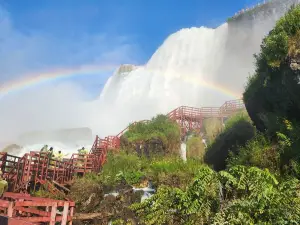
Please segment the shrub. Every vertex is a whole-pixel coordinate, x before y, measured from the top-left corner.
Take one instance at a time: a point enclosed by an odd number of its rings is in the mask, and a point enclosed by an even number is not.
[[[145,175],[143,172],[147,166],[145,159],[139,157],[135,154],[127,154],[121,150],[119,154],[111,154],[113,153],[108,154],[107,162],[104,165],[100,174],[100,179],[104,184],[109,185],[114,185],[124,179],[129,184],[134,184],[139,183],[140,179]]]
[[[226,168],[226,161],[229,155],[230,150],[235,153],[237,152],[240,146],[244,146],[248,140],[249,140],[253,137],[255,133],[255,129],[252,125],[248,116],[245,112],[241,112],[236,114],[227,120],[225,124],[225,128],[215,140],[208,148],[204,157],[204,161],[209,164],[213,166],[213,168],[217,170],[221,170]]]
[[[153,224],[223,224],[298,224],[300,220],[300,200],[298,192],[299,181],[295,179],[279,180],[267,170],[262,170],[255,167],[236,166],[231,168],[227,171],[216,172],[206,166],[202,166],[199,170],[194,180],[188,187],[186,191],[176,188],[172,188],[165,186],[161,186],[155,195],[141,203],[133,204],[130,208],[135,211],[143,223],[151,225]]]
[[[147,143],[148,145],[150,153],[157,153],[157,147],[158,149],[157,143],[160,143],[162,150],[161,148],[162,153],[167,153],[178,154],[178,150],[180,145],[180,129],[177,123],[170,120],[167,116],[163,115],[157,115],[156,117],[152,118],[152,120],[146,123],[140,122],[136,124],[131,125],[129,129],[123,136],[122,144],[123,142],[127,146],[133,146],[136,144],[143,143],[143,144]],[[154,145],[150,145],[154,141]],[[136,151],[133,148],[132,151]]]
[[[156,160],[151,161],[147,174],[147,175],[153,182],[154,186],[158,187],[163,184],[170,186],[177,187],[183,189],[185,189],[189,182],[191,182],[196,173],[197,173],[198,169],[202,167],[202,165],[200,161],[193,159],[188,159],[186,163],[182,159],[175,157],[167,157],[167,158]]]
[[[274,172],[278,172],[280,168],[280,155],[279,150],[277,146],[271,143],[271,142],[267,137],[262,134],[257,134],[254,138],[248,141],[245,146],[240,148],[236,155],[232,153],[228,161],[228,168],[238,165],[256,166],[262,169],[267,168]]]

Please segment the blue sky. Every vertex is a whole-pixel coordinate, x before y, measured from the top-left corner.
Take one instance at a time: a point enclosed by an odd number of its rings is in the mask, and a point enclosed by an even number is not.
[[[23,75],[37,71],[45,71],[55,68],[67,68],[78,65],[106,63],[116,65],[123,63],[144,64],[168,36],[182,28],[203,26],[216,27],[222,23],[236,12],[246,6],[250,6],[258,2],[257,0],[190,0],[186,1],[180,0],[22,0],[0,0],[0,82],[18,78]],[[76,82],[92,89],[97,95],[110,74],[106,73],[98,76],[85,76],[73,78]]]

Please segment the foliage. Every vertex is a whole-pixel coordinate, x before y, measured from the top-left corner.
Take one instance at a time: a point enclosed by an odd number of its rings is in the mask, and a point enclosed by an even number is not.
[[[263,169],[266,168],[270,169],[274,172],[279,171],[280,165],[279,167],[280,161],[280,155],[277,146],[271,143],[271,142],[267,137],[262,134],[258,133],[255,137],[247,142],[245,146],[240,148],[236,155],[232,153],[228,161],[228,168],[237,165],[241,165],[256,166]]]
[[[147,176],[153,181],[154,186],[158,187],[160,185],[164,184],[173,187],[177,187],[183,189],[190,183],[196,174],[198,170],[202,165],[200,161],[193,159],[189,159],[185,162],[179,158],[175,157],[166,158],[153,160],[149,163],[149,168],[147,172]]]
[[[157,115],[156,117],[152,118],[152,120],[146,123],[142,122],[137,123],[130,126],[128,131],[123,135],[124,141],[130,144],[143,143],[159,139],[162,143],[168,154],[169,153],[177,153],[177,149],[179,149],[180,141],[180,128],[176,122],[170,120],[167,116],[163,115]]]
[[[295,179],[291,179],[281,182],[267,170],[261,170],[255,167],[236,166],[231,168],[226,172],[224,171],[220,172],[220,178],[224,187],[224,203],[222,209],[214,216],[214,224],[293,224],[297,224],[300,222],[299,191],[299,181]]]
[[[103,185],[96,174],[90,174],[89,175],[82,177],[84,178],[79,178],[75,179],[75,180],[71,187],[69,196],[68,197],[74,201],[76,205],[76,209],[80,212],[94,212],[100,205],[100,204],[104,197],[104,194]]]
[[[296,67],[300,65],[299,53],[300,49],[299,42],[300,44],[300,7],[299,5],[290,9],[276,24],[275,28],[264,39],[261,46],[261,50],[259,54],[255,56],[256,60],[256,71],[254,75],[248,79],[248,83],[243,96],[248,113],[257,128],[261,131],[268,130],[269,134],[274,135],[280,126],[280,122],[284,118],[291,121],[300,120],[300,93],[299,84],[300,70]]]
[[[206,166],[200,168],[195,179],[186,191],[165,186],[160,187],[155,195],[143,202],[134,204],[130,207],[137,213],[142,222],[148,225],[155,224],[258,224],[298,224],[300,221],[300,209],[298,193],[299,181],[295,179],[291,179],[284,181],[280,181],[267,170],[261,170],[255,167],[236,166],[231,168],[227,171],[215,172]]]
[[[186,145],[187,157],[188,158],[193,158],[198,159],[202,161],[205,153],[205,147],[202,141],[201,137],[194,136],[194,137],[189,138]]]
[[[123,219],[118,219],[114,220],[111,224],[112,225],[131,225],[136,224],[129,221],[126,221]]]
[[[169,155],[163,158],[155,155],[149,159],[140,158],[134,154],[121,153],[111,156],[96,180],[112,185],[122,180],[130,184],[138,183],[143,177],[152,180],[158,192],[150,198],[141,203],[135,203],[130,207],[144,224],[275,224],[300,224],[300,199],[299,195],[300,159],[300,97],[299,80],[300,74],[300,5],[291,9],[277,23],[275,27],[263,40],[260,53],[255,56],[256,62],[256,71],[249,79],[243,96],[248,113],[240,112],[228,119],[222,132],[214,139],[214,135],[220,124],[215,120],[207,121],[204,127],[208,137],[212,142],[205,153],[204,161],[212,166],[217,172],[196,160],[189,159],[200,155],[205,149],[200,149],[201,139],[193,136],[187,143],[188,162],[184,162],[178,158]],[[163,153],[173,153],[179,149],[180,131],[179,126],[165,116],[159,115],[147,123],[139,123],[130,127],[123,137],[122,141],[126,147],[127,152],[132,152],[132,146],[159,141]],[[151,152],[157,152],[158,146],[150,145]],[[254,128],[252,120],[258,131]]]
[[[113,185],[119,182],[124,179],[128,184],[137,184],[140,180],[145,174],[142,172],[146,170],[147,163],[144,158],[140,158],[135,154],[127,154],[121,150],[119,154],[111,154],[113,153],[108,154],[107,162],[104,165],[100,174],[99,175],[99,179],[105,184],[109,185]]]
[[[153,224],[197,224],[198,217],[203,218],[205,221],[217,206],[218,184],[216,174],[206,166],[202,166],[197,177],[187,191],[183,191],[177,188],[172,188],[165,186],[160,187],[155,195],[141,203],[131,205],[131,207],[139,216],[142,222],[148,225]]]
[[[208,148],[205,155],[204,160],[207,164],[213,165],[214,169],[219,170],[225,169],[226,165],[226,160],[228,157],[230,150],[234,153],[238,152],[239,146],[244,146],[246,142],[252,138],[255,134],[255,130],[250,121],[248,115],[244,112],[240,112],[229,118],[225,123],[225,128]]]
[[[238,112],[237,112],[230,116],[225,122],[225,130],[230,129],[234,126],[240,121],[245,121],[251,123],[251,120],[248,114],[245,110],[243,110]]]
[[[299,178],[300,178],[300,174],[297,171],[297,162],[299,162],[300,156],[299,147],[300,149],[300,135],[299,137],[300,130],[300,126],[299,122],[292,122],[285,119],[283,119],[281,123],[280,129],[276,133],[276,139],[280,154],[281,163],[281,167],[283,171],[284,172],[291,173],[295,176]]]
[[[40,189],[31,193],[33,195],[31,196],[38,197],[47,198],[59,200],[64,200],[66,196],[64,196],[66,195],[62,192],[58,194],[51,194],[53,193],[49,192],[47,186],[45,185],[47,184],[43,185],[39,188]]]
[[[150,159],[141,158],[136,155],[131,153],[127,154],[121,150],[119,154],[109,154],[107,161],[104,165],[102,170],[96,178],[91,178],[99,181],[106,185],[111,186],[116,185],[122,181],[126,181],[127,184],[136,186],[140,184],[144,179],[151,180],[154,186],[158,186],[163,184],[184,189],[188,183],[192,180],[195,175],[195,173],[201,165],[200,161],[194,159],[190,159],[186,162],[177,157],[172,156],[161,158],[163,157],[154,157]]]
[[[215,137],[222,131],[223,127],[223,125],[220,119],[218,118],[208,118],[203,121],[203,125],[204,131],[205,134],[208,139],[208,143],[210,143],[215,140]]]

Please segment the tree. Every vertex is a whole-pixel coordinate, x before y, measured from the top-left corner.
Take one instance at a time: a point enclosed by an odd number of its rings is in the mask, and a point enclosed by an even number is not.
[[[300,63],[300,5],[291,8],[277,23],[275,27],[263,40],[260,53],[255,56],[256,60],[256,71],[254,75],[249,78],[243,97],[249,115],[256,126],[261,131],[268,130],[270,134],[274,135],[279,128],[282,117],[291,121],[300,120],[300,90],[299,85],[300,71],[299,67]]]

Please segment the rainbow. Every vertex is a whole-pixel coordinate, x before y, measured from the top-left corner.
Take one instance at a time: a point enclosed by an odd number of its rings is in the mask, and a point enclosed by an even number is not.
[[[83,66],[65,69],[60,69],[50,70],[50,71],[31,74],[24,74],[21,79],[14,80],[0,85],[0,96],[3,96],[13,92],[44,83],[48,83],[48,82],[77,76],[88,75],[86,74],[93,75],[98,75],[102,73],[111,73],[119,66],[113,65],[101,65],[99,66],[87,65]]]
[[[241,99],[243,94],[235,92],[223,86],[216,83],[213,83],[205,81],[203,79],[193,76],[192,76],[187,75],[182,78],[184,81],[192,84],[196,84],[203,87],[213,90],[217,91],[226,95],[234,99]]]
[[[44,83],[57,80],[62,79],[79,76],[90,74],[91,75],[98,75],[102,73],[112,73],[119,66],[115,65],[109,65],[91,66],[82,66],[74,68],[64,69],[58,69],[46,72],[37,73],[33,74],[25,74],[22,79],[14,80],[10,82],[5,83],[4,85],[0,86],[0,96],[2,96],[30,87]],[[233,91],[221,85],[214,83],[208,82],[196,76],[189,75],[185,75],[178,78],[183,81],[188,83],[213,90],[223,94],[231,98],[237,99],[241,98],[241,94]],[[164,74],[162,75],[167,77],[171,75]],[[152,72],[159,74],[158,70]]]
[[[178,73],[175,71],[171,72],[173,73],[167,73],[170,75],[164,74],[163,75],[163,76],[168,77],[176,77],[176,75],[180,76],[180,78],[178,78],[184,82],[189,83],[192,85],[197,85],[200,87],[208,88],[209,89],[214,90],[227,96],[234,99],[240,99],[242,98],[242,94],[231,90],[228,88],[217,83],[214,83],[206,81],[200,77],[196,74],[182,74]],[[152,72],[156,74],[162,73],[161,72],[153,70]]]

